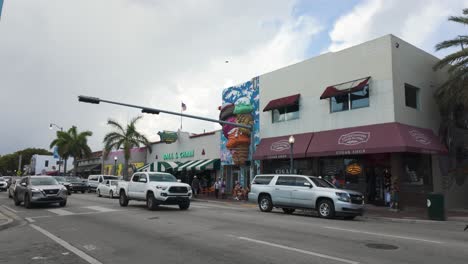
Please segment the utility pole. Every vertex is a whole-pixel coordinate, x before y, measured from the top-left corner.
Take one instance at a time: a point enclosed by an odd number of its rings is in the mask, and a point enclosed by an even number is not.
[[[19,160],[18,171],[23,171],[21,170],[22,166],[22,154],[19,155]]]

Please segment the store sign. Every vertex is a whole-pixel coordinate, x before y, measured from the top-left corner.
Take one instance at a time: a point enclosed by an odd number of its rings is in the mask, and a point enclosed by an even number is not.
[[[357,149],[355,150],[340,150],[335,152],[336,155],[352,155],[365,154],[366,152],[366,150],[364,149]]]
[[[361,174],[362,170],[362,168],[359,164],[355,163],[348,165],[346,169],[346,172],[351,175],[357,175]]]
[[[342,135],[339,138],[337,143],[341,145],[352,146],[368,142],[370,138],[370,132],[364,132],[357,131]]]
[[[270,149],[272,151],[279,152],[290,149],[290,145],[288,140],[284,139],[285,140],[282,140],[275,142],[271,144]]]
[[[178,132],[166,131],[161,131],[163,132],[158,132],[158,134],[160,137],[161,142],[163,142],[167,144],[170,144],[176,142],[178,138],[177,133]]]
[[[190,150],[192,151],[177,152],[173,153],[169,153],[163,154],[163,159],[166,160],[170,160],[186,158],[194,157],[194,150]]]
[[[293,172],[291,173],[290,170],[291,169],[284,168],[280,168],[275,170],[275,174],[293,174],[298,174],[300,172],[296,169],[293,169]]]
[[[422,144],[427,145],[431,143],[430,139],[423,133],[417,130],[410,130],[409,133],[415,140],[417,142]]]

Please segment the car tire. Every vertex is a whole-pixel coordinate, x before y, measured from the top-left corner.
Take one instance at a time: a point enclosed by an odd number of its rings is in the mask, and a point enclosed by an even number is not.
[[[335,215],[335,211],[333,202],[327,199],[323,199],[318,202],[318,207],[317,205],[318,211],[318,215],[322,218],[333,218]]]
[[[102,196],[99,189],[97,191],[97,195],[98,197],[102,197]]]
[[[356,216],[344,216],[344,219],[347,220],[354,220]]]
[[[109,197],[111,200],[114,196],[113,192],[111,189],[109,192]]]
[[[8,198],[13,198],[10,192],[8,190]]]
[[[262,195],[259,200],[258,202],[259,208],[262,212],[271,212],[273,208],[273,206],[271,198],[269,195]]]
[[[119,197],[119,202],[120,206],[124,207],[128,206],[129,201],[124,191],[121,191]]]
[[[180,211],[181,210],[187,210],[190,206],[190,200],[188,200],[184,202],[179,204]]]
[[[60,202],[59,205],[61,207],[65,207],[67,203],[66,199],[65,201]]]
[[[158,206],[157,200],[155,198],[153,193],[149,193],[148,192],[146,201],[147,203],[147,208],[150,210],[155,210]]]
[[[296,209],[288,208],[282,208],[282,209],[285,214],[293,214],[295,210]]]
[[[17,192],[16,194],[15,192],[13,198],[15,206],[19,206],[21,204],[21,200],[20,202],[17,196]]]
[[[24,204],[25,208],[29,209],[33,207],[32,206],[29,195],[26,194],[24,198]]]

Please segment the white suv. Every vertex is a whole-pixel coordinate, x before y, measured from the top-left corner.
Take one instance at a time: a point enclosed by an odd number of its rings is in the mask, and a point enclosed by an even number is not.
[[[249,194],[249,201],[257,202],[261,211],[266,212],[270,212],[275,207],[282,208],[285,213],[292,214],[297,209],[313,209],[317,210],[320,217],[327,218],[332,218],[336,216],[343,216],[347,219],[353,219],[357,216],[363,213],[364,196],[360,193],[355,191],[339,189],[327,181],[319,177],[300,175],[257,175],[252,182],[251,187],[251,191]]]

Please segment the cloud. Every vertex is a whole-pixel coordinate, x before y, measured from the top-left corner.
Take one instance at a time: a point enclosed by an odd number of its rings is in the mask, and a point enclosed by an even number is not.
[[[93,1],[52,0],[46,1],[5,1],[0,26],[0,85],[2,114],[0,118],[0,155],[30,146],[47,148],[55,133],[48,129],[49,122],[54,122],[66,128],[76,125],[81,130],[92,130],[94,134],[90,141],[91,148],[97,150],[102,147],[102,138],[109,129],[105,123],[109,117],[124,122],[141,113],[137,110],[105,104],[93,105],[78,103],[76,97],[81,94],[95,96],[106,99],[159,108],[179,112],[181,101],[187,104],[187,113],[215,118],[221,100],[220,91],[228,85],[244,82],[257,75],[303,60],[307,49],[316,34],[324,27],[313,18],[308,16],[294,17],[293,12],[295,1],[195,1],[109,0]],[[156,133],[160,130],[176,130],[180,125],[180,117],[162,115],[145,115],[138,127],[152,140],[157,139]],[[219,127],[215,124],[192,120],[183,119],[183,130],[201,133]]]
[[[341,16],[335,23],[329,34],[331,41],[328,51],[337,51],[388,34],[393,34],[429,52],[433,52],[435,43],[442,41],[441,37],[451,38],[464,29],[456,27],[456,25],[450,25],[447,21],[448,15],[457,15],[461,14],[461,10],[468,4],[468,1],[452,0],[445,1],[433,0],[415,0],[411,1],[397,0],[392,1],[376,0],[366,0],[357,5],[349,12]],[[443,25],[445,30],[440,31]]]

